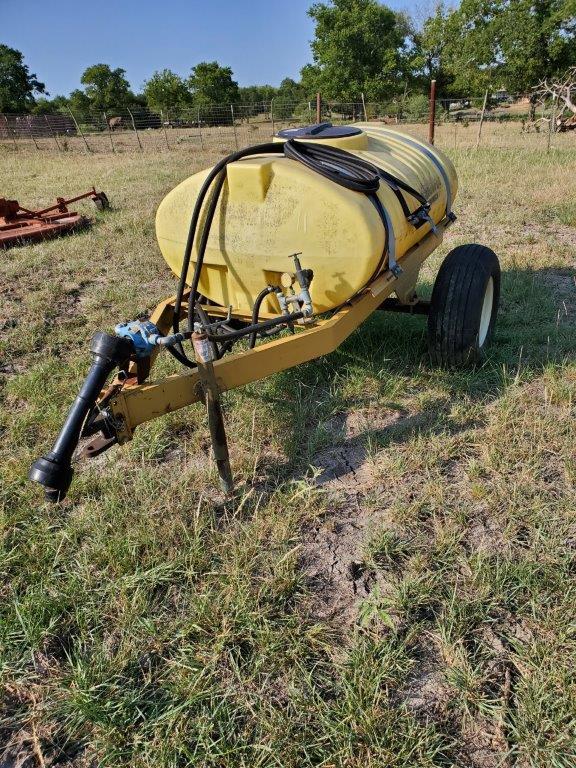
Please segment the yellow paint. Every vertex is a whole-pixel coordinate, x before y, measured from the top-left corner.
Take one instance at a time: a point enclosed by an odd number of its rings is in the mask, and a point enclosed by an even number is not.
[[[280,156],[270,155],[243,160],[230,165],[210,234],[199,291],[220,305],[231,305],[239,311],[249,312],[256,296],[268,282],[279,284],[283,273],[293,271],[292,252],[302,252],[302,266],[314,270],[311,292],[315,312],[322,312],[338,307],[365,287],[378,270],[386,270],[386,263],[381,263],[384,241],[383,225],[373,204],[365,195],[345,189],[295,162]],[[450,181],[453,199],[457,189],[456,173],[450,161],[438,150],[415,138],[416,146],[403,143],[399,131],[378,125],[364,124],[360,136],[324,141],[348,150],[397,176],[424,194],[432,204],[431,215],[435,222],[441,221],[446,211],[446,192],[441,174],[424,150],[428,149],[440,160]],[[187,179],[166,196],[158,209],[156,223],[158,241],[166,261],[179,276],[190,218],[199,189],[209,171],[203,171]],[[428,223],[416,230],[406,219],[396,197],[386,184],[381,184],[378,194],[391,219],[396,243],[396,255],[401,264],[404,254],[430,231]],[[407,197],[411,211],[418,207],[417,201]],[[193,276],[193,260],[187,279]]]

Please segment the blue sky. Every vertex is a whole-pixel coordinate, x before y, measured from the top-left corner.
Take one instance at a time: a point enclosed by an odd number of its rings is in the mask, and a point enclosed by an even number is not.
[[[311,60],[309,42],[313,36],[313,25],[306,12],[313,0],[253,0],[249,3],[238,0],[62,0],[0,0],[0,42],[22,51],[30,68],[46,86],[51,95],[65,94],[80,86],[80,76],[87,66],[98,63],[124,68],[133,89],[138,93],[144,82],[154,71],[169,68],[181,75],[188,75],[192,66],[200,61],[215,60],[232,67],[235,78],[241,85],[270,83],[277,86],[284,76],[297,78],[301,67]],[[403,0],[388,0],[387,5],[400,10],[414,4]]]

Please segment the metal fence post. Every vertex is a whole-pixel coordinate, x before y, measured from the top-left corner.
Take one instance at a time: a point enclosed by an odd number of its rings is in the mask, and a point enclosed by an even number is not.
[[[483,103],[479,124],[476,144],[475,148],[476,150],[479,148],[481,140],[481,135],[488,98],[489,92],[490,91],[486,90]]]
[[[275,123],[273,109],[273,104],[274,100],[272,97],[270,104],[270,112],[271,122],[272,132],[272,136],[274,136],[275,132]]]
[[[429,107],[429,125],[428,140],[430,144],[434,145],[435,135],[436,104],[436,80],[432,79],[430,86]]]
[[[15,150],[18,151],[18,147],[15,136],[14,130],[10,128],[7,117],[5,114],[3,115],[6,126],[7,133],[8,137],[11,137],[15,147]]]
[[[107,116],[105,112],[103,112],[105,123],[107,127],[108,132],[112,150],[113,153],[115,153],[115,148],[112,136],[112,130]]]
[[[201,149],[204,150],[204,144],[201,125],[201,117],[200,108],[198,108],[197,113],[197,121],[199,133],[200,137]]]
[[[29,117],[27,119],[28,131],[32,140],[37,151],[39,151],[39,147],[34,136],[30,122]]]
[[[127,110],[130,116],[134,132],[135,132],[139,147],[142,152],[144,150],[143,149],[138,132],[137,130],[132,112],[127,108]]]
[[[230,106],[232,119],[232,123],[234,135],[235,145],[237,151],[239,149],[235,122],[234,109],[232,103]]]
[[[165,141],[168,149],[170,149],[170,145],[169,144],[168,139],[165,122],[162,109],[161,111],[160,109],[160,114]]]
[[[316,121],[318,124],[321,123],[321,93],[317,91],[316,98]]]
[[[82,138],[86,147],[87,152],[91,152],[91,150],[88,144],[87,140],[80,127],[80,126],[71,110],[67,108],[78,132]]]
[[[56,135],[52,129],[47,115],[44,115],[45,119],[45,121],[59,151],[62,151]]]

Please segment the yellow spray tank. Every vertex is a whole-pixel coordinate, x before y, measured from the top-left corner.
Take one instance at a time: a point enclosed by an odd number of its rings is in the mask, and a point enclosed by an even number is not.
[[[32,465],[29,477],[43,486],[49,501],[64,499],[73,476],[72,458],[80,438],[94,438],[82,451],[88,458],[131,438],[137,426],[201,400],[205,404],[216,467],[224,494],[233,494],[233,480],[219,395],[332,352],[377,309],[428,315],[428,348],[432,362],[449,368],[480,361],[493,332],[498,306],[501,274],[498,258],[490,248],[477,244],[459,245],[446,256],[440,268],[429,300],[421,300],[414,291],[421,265],[442,242],[444,231],[453,222],[452,205],[457,189],[456,173],[450,161],[431,145],[390,128],[370,124],[344,127],[323,124],[280,132],[275,141],[241,150],[181,183],[161,202],[156,219],[158,242],[167,262],[180,279],[176,295],[160,303],[148,318],[117,324],[114,333],[97,332],[91,341],[92,366],[52,448]],[[165,348],[186,370],[157,381],[147,381],[156,357]],[[108,387],[105,383],[116,366],[119,372]]]
[[[457,191],[457,176],[451,161],[439,150],[412,136],[384,126],[368,124],[340,127],[322,124],[314,127],[282,131],[274,141],[294,140],[337,147],[370,163],[421,195],[429,204],[429,221],[421,217],[412,222],[407,214],[421,209],[421,201],[405,191],[400,193],[383,180],[376,194],[383,208],[379,211],[371,198],[333,182],[311,169],[282,155],[268,154],[244,159],[227,165],[227,174],[211,228],[199,284],[199,292],[217,304],[249,312],[263,286],[280,284],[282,274],[293,270],[292,253],[301,252],[302,265],[315,273],[310,289],[314,312],[324,312],[342,305],[396,259],[401,267],[403,255],[449,214]],[[161,251],[170,268],[180,276],[192,210],[202,184],[211,169],[192,175],[169,193],[161,203],[156,216],[156,232]],[[191,284],[197,248],[195,243],[186,282]],[[263,308],[278,312],[276,300],[272,294]],[[386,248],[382,212],[388,217],[389,241]]]

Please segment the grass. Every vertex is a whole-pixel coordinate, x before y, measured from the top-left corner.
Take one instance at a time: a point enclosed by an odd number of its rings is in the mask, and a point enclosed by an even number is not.
[[[450,373],[429,368],[422,319],[393,315],[373,317],[333,355],[224,396],[239,494],[227,503],[215,489],[204,418],[198,407],[175,413],[139,429],[133,441],[79,468],[69,499],[60,507],[47,506],[25,479],[30,463],[48,446],[87,368],[90,333],[134,316],[174,292],[175,283],[155,245],[153,223],[156,204],[175,184],[211,159],[191,152],[86,157],[6,154],[0,158],[5,195],[30,206],[95,185],[108,193],[114,210],[96,216],[92,229],[70,237],[7,251],[0,260],[1,489],[2,547],[0,566],[0,740],[2,768],[27,758],[26,766],[143,766],[412,768],[425,766],[571,768],[576,764],[575,589],[575,433],[576,347],[574,261],[576,234],[570,201],[576,194],[576,150],[567,147],[546,154],[528,149],[451,150],[460,175],[459,222],[422,274],[422,293],[428,293],[441,259],[453,245],[474,240],[495,247],[504,266],[502,304],[496,338],[482,369]],[[329,473],[340,459],[347,467],[340,481]],[[176,370],[166,356],[158,372]]]

